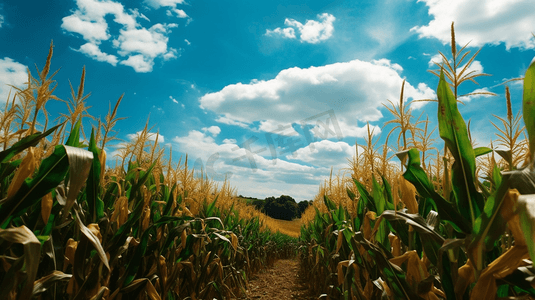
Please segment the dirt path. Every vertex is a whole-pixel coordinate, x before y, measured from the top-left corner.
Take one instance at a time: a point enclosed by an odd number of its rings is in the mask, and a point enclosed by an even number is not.
[[[298,275],[298,260],[279,260],[275,263],[273,268],[266,269],[261,271],[252,277],[249,283],[249,289],[246,298],[241,299],[254,300],[258,299],[267,300],[275,300],[296,299],[303,300],[316,299],[310,295],[305,287],[301,283],[301,281]]]

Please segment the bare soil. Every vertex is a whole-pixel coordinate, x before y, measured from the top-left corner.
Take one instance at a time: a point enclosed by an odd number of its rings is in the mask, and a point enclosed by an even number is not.
[[[253,276],[249,282],[249,285],[246,297],[240,299],[253,300],[259,299],[264,300],[274,300],[297,299],[302,300],[317,299],[310,294],[297,273],[299,268],[297,260],[277,260],[272,268],[264,269]]]

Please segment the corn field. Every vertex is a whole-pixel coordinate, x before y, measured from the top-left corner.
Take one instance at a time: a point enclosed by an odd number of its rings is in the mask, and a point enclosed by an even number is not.
[[[457,49],[454,29],[452,24],[451,58],[440,52],[443,61],[431,73],[439,77],[437,92],[438,99],[423,99],[418,101],[438,101],[438,132],[444,143],[444,149],[437,149],[431,135],[436,129],[429,128],[429,119],[414,121],[411,110],[404,102],[402,85],[399,104],[390,103],[386,108],[396,117],[387,123],[396,125],[388,134],[385,146],[378,146],[369,127],[366,142],[350,161],[346,174],[333,175],[322,185],[313,206],[303,215],[300,246],[301,276],[305,276],[309,288],[325,299],[535,299],[535,271],[533,264],[535,257],[535,208],[535,170],[533,153],[535,148],[535,62],[531,63],[524,77],[516,80],[523,80],[523,112],[515,115],[512,110],[509,88],[505,86],[506,117],[494,116],[496,121],[492,123],[497,130],[495,143],[501,147],[474,147],[470,132],[470,124],[465,122],[458,109],[458,86],[466,81],[475,81],[476,77],[489,75],[466,71],[479,51],[470,56],[464,47]],[[390,146],[387,141],[397,131],[398,137],[395,146]],[[388,156],[389,151],[395,151],[400,165]],[[523,116],[525,127],[520,123]]]
[[[116,139],[115,124],[123,119],[117,116],[122,95],[103,121],[88,115],[84,90],[85,68],[77,90],[72,87],[69,101],[62,100],[53,93],[57,85],[50,71],[53,51],[52,44],[45,65],[35,78],[28,70],[28,83],[24,89],[15,89],[1,114],[0,195],[0,299],[228,299],[242,296],[247,288],[248,278],[260,269],[273,263],[276,259],[295,255],[296,239],[269,229],[270,219],[236,200],[235,193],[226,181],[221,188],[205,177],[195,177],[187,162],[174,164],[170,156],[164,160],[164,149],[158,145],[158,138],[152,140],[148,123],[133,142],[123,144],[115,168],[106,167],[105,145]],[[47,100],[64,101],[70,113],[60,116],[50,128],[46,106]],[[84,119],[92,119],[97,123],[87,136],[82,125]]]

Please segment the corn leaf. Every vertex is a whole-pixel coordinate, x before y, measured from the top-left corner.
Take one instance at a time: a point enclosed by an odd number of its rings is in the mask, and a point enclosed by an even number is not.
[[[75,209],[76,218],[76,222],[80,229],[82,233],[87,239],[91,244],[93,246],[104,265],[110,270],[109,263],[105,252],[100,242],[98,237],[87,227],[84,225],[79,216],[78,211],[79,210]]]
[[[43,133],[38,132],[24,138],[17,142],[8,149],[0,152],[0,163],[4,163],[8,161],[13,157],[19,153],[30,147],[33,147],[37,145],[41,139],[47,136],[63,124],[58,124],[60,125],[55,126]]]
[[[27,179],[21,186],[17,193],[12,197],[5,200],[0,207],[0,223],[4,229],[8,221],[23,214],[27,208],[38,202],[42,197],[50,192],[58,186],[64,179],[69,167],[68,159],[65,147],[62,145],[57,145],[51,156],[43,160],[36,176],[32,179]]]
[[[63,218],[65,219],[68,213],[72,207],[79,193],[81,188],[86,184],[86,180],[89,172],[89,168],[94,157],[92,153],[83,149],[75,147],[68,146],[64,146],[69,163],[69,183],[68,190],[63,212]]]
[[[89,213],[91,222],[96,222],[104,216],[104,202],[99,198],[100,190],[100,183],[101,165],[99,159],[93,159],[92,163],[88,169],[89,175],[87,179],[86,196],[86,200],[88,204],[88,213]],[[95,139],[93,130],[92,129],[88,150],[92,153],[93,157],[98,158],[101,150],[97,147]]]
[[[415,186],[420,196],[431,199],[435,202],[438,212],[442,219],[449,222],[455,229],[466,233],[470,232],[470,227],[466,219],[457,212],[451,203],[447,201],[439,194],[435,191],[433,185],[427,176],[420,164],[420,156],[419,151],[415,148],[409,150],[397,153],[397,156],[401,159],[408,155],[407,169],[403,175],[403,177]]]
[[[373,259],[391,290],[394,293],[395,299],[422,299],[410,287],[406,281],[404,272],[397,266],[389,261],[386,257],[382,249],[366,240],[361,232],[356,232],[354,239],[365,248]]]
[[[470,255],[477,272],[483,269],[483,252],[488,250],[505,230],[505,222],[500,214],[506,194],[509,189],[516,189],[523,195],[535,194],[535,170],[533,164],[523,169],[504,172],[498,189],[487,199],[483,212],[476,220],[470,242],[467,250]]]
[[[65,145],[75,147],[79,147],[81,143],[80,142],[80,133],[81,121],[81,117],[76,123],[72,130],[71,131],[67,141],[66,141]]]
[[[438,111],[439,133],[455,159],[452,169],[452,177],[453,191],[455,196],[457,207],[461,215],[472,225],[483,209],[483,198],[477,190],[475,185],[476,179],[475,172],[476,168],[475,161],[475,154],[470,141],[466,125],[457,107],[457,101],[444,77],[443,71],[441,71],[440,79],[437,91],[438,103],[439,106]]]
[[[408,225],[410,225],[420,234],[425,253],[429,259],[434,265],[438,265],[438,260],[439,250],[444,242],[444,238],[433,229],[420,215],[416,214],[412,214],[401,211],[397,211],[387,210],[381,216],[390,221],[395,221],[400,220],[404,221]]]
[[[533,161],[535,149],[535,57],[532,61],[525,74],[524,80],[523,95],[523,117],[526,127],[528,133],[529,145],[529,149],[531,156],[531,160]]]
[[[60,271],[54,270],[52,273],[39,279],[39,280],[35,281],[32,294],[32,297],[37,297],[38,295],[43,293],[56,284],[56,283],[64,281],[68,281],[73,276],[70,274],[66,274]]]
[[[39,266],[41,245],[39,241],[35,236],[32,231],[23,225],[23,226],[16,228],[0,229],[0,239],[4,240],[10,243],[22,244],[24,249],[24,271],[26,278],[23,282],[19,296],[19,299],[30,299],[34,287],[34,283]]]

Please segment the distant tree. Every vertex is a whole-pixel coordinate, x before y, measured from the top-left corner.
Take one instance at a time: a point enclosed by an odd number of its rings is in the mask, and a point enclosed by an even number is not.
[[[297,204],[294,199],[290,196],[282,195],[277,198],[273,197],[269,197],[264,200],[263,210],[265,214],[273,218],[285,220],[291,220],[298,217],[298,208]]]
[[[298,217],[300,218],[301,216],[304,212],[312,203],[312,201],[309,201],[305,200],[298,203]]]

